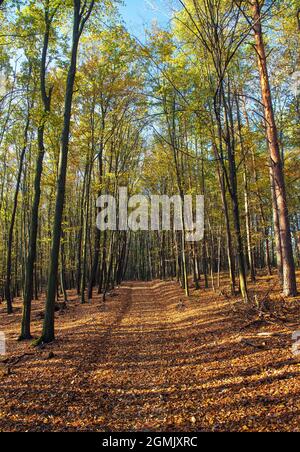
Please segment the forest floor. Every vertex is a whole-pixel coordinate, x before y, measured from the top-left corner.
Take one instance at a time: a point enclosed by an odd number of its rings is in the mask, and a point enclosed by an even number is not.
[[[300,432],[300,360],[292,352],[292,333],[300,329],[299,299],[282,300],[273,278],[261,277],[255,287],[259,309],[254,305],[246,308],[239,298],[231,298],[224,292],[194,291],[188,301],[184,297],[182,291],[175,282],[125,283],[109,295],[105,307],[97,297],[92,304],[81,305],[73,292],[66,310],[56,314],[57,340],[52,344],[43,348],[33,348],[30,343],[16,343],[21,313],[21,302],[16,301],[14,316],[6,316],[4,304],[0,305],[0,331],[7,333],[8,353],[0,368],[0,431],[96,431],[104,432],[127,431],[293,431]],[[33,305],[33,333],[37,337],[41,329],[43,304],[41,300]]]

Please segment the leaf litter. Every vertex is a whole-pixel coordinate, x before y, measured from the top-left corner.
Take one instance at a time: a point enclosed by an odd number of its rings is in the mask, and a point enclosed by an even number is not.
[[[299,300],[282,300],[276,287],[269,296],[273,312],[259,306],[246,306],[237,298],[229,299],[226,295],[208,290],[194,291],[189,299],[185,299],[177,283],[159,281],[151,283],[125,283],[108,298],[103,311],[100,298],[82,306],[74,292],[70,293],[70,300],[63,316],[56,314],[57,340],[51,345],[34,349],[29,342],[17,343],[21,301],[16,302],[17,312],[12,318],[4,315],[4,306],[0,307],[0,329],[6,333],[8,340],[8,354],[2,361],[0,368],[0,431],[93,431],[106,432],[129,431],[182,432],[205,431],[300,431],[300,361],[292,354],[292,333],[299,323],[300,330]],[[43,300],[33,302],[33,333],[37,338],[41,329],[40,313]],[[262,299],[270,282],[262,277],[254,289]],[[177,309],[184,304],[185,309]]]

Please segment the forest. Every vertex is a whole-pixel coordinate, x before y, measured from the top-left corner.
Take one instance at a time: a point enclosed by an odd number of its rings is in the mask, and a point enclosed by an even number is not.
[[[129,6],[118,0],[0,0],[0,431],[126,432],[300,431],[299,365],[300,361],[300,83],[300,0],[178,0],[163,2],[169,17],[164,27],[155,19],[145,25],[144,35],[130,31],[121,12]],[[154,195],[181,201],[197,196],[204,200],[203,237],[191,242],[184,208],[178,209],[182,230],[175,229],[175,206],[170,206],[171,227],[152,227],[142,221],[143,211],[138,201],[130,206],[120,195],[123,186],[133,201],[141,195],[150,201]],[[136,218],[136,228],[100,228],[97,220],[107,205],[98,201],[103,197],[114,200]]]

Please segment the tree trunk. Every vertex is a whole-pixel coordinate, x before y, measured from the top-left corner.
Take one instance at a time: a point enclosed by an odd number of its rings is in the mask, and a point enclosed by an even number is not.
[[[229,189],[232,203],[234,226],[237,245],[237,257],[239,268],[239,272],[240,290],[245,301],[248,302],[248,297],[247,278],[245,264],[245,260],[241,230],[239,201],[238,196],[238,185],[235,152],[235,144],[234,131],[233,116],[231,100],[230,86],[228,86],[228,101],[225,95],[224,85],[222,82],[221,87],[221,95],[223,100],[225,127],[225,137],[229,167],[229,174],[228,183],[230,184]]]
[[[261,20],[261,9],[259,1],[255,0],[252,4],[253,13],[255,38],[256,42],[256,51],[258,55],[258,63],[260,76],[262,96],[264,105],[267,136],[269,147],[272,175],[274,180],[275,192],[277,202],[281,242],[282,252],[283,280],[283,292],[285,296],[296,296],[297,292],[296,278],[291,236],[290,225],[283,168],[280,152],[277,129],[275,119],[267,63]]]
[[[15,224],[17,207],[18,205],[18,199],[21,181],[24,161],[28,143],[28,135],[30,123],[30,106],[28,106],[27,118],[24,133],[24,142],[20,157],[19,167],[14,198],[13,207],[8,237],[8,241],[6,271],[5,294],[7,305],[7,313],[12,315],[13,309],[12,303],[11,282],[12,258],[13,235]]]
[[[281,284],[283,284],[283,254],[281,238],[279,217],[278,206],[275,189],[275,184],[273,172],[271,162],[270,165],[270,175],[271,195],[272,201],[273,223],[274,229],[275,245],[277,264],[278,274]]]
[[[53,235],[50,260],[45,315],[42,336],[38,342],[42,342],[47,343],[52,342],[55,338],[54,322],[55,300],[57,285],[57,278],[59,262],[59,255],[62,225],[62,221],[64,205],[66,180],[68,157],[70,133],[70,128],[74,87],[77,67],[77,60],[79,41],[84,24],[89,17],[85,17],[85,21],[83,22],[80,0],[74,0],[74,11],[73,36],[71,58],[66,87],[63,133],[62,132],[60,157],[56,196],[55,215],[53,229]]]
[[[93,290],[95,286],[97,273],[99,265],[100,250],[101,240],[101,234],[100,230],[96,226],[95,235],[94,253],[89,284],[88,289],[88,300],[92,300],[93,296]],[[98,157],[99,182],[101,186],[103,182],[103,160],[102,162],[103,156],[103,129],[102,131],[101,142],[100,147],[100,151]],[[98,194],[99,198],[101,195],[101,189]],[[103,127],[104,129],[104,124]]]
[[[225,185],[224,174],[221,174],[221,170],[218,162],[218,178],[220,183],[222,203],[225,221],[226,230],[227,246],[227,255],[228,259],[229,271],[231,291],[232,295],[235,295],[236,289],[235,266],[233,249],[232,236],[230,226],[229,214],[228,209],[228,204],[226,196],[226,189]],[[218,153],[214,154],[218,157]]]
[[[26,263],[25,282],[24,290],[23,313],[22,318],[20,340],[31,339],[30,325],[31,319],[31,305],[33,297],[33,289],[34,271],[36,260],[38,227],[39,219],[39,209],[41,193],[41,181],[43,170],[43,163],[45,152],[44,139],[45,123],[50,112],[51,96],[51,90],[47,95],[46,79],[47,56],[49,43],[50,27],[49,10],[45,9],[45,23],[46,27],[45,31],[40,69],[40,84],[41,96],[44,107],[44,114],[38,129],[38,154],[36,163],[34,189],[34,196],[31,215],[29,245],[29,249]]]
[[[239,137],[241,149],[241,156],[243,160],[243,166],[244,172],[243,176],[244,182],[244,192],[245,210],[246,222],[247,244],[247,248],[249,265],[251,280],[253,283],[256,279],[255,270],[252,249],[251,219],[250,213],[249,198],[248,175],[246,162],[247,154],[245,147],[244,139],[243,135],[241,117],[238,97],[236,95],[235,97],[237,109],[237,117],[238,123]]]
[[[88,233],[89,225],[88,227],[89,220],[90,198],[90,188],[91,180],[92,164],[89,160],[91,159],[87,155],[87,163],[86,167],[87,175],[87,179],[84,205],[85,217],[83,231],[84,231],[83,238],[83,253],[82,262],[83,262],[81,278],[81,303],[84,304],[86,300],[85,299],[86,282],[87,268],[88,237]]]

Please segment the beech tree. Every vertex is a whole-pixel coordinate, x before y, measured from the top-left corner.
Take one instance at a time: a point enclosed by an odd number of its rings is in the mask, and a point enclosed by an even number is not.
[[[46,123],[51,110],[51,99],[53,86],[48,87],[46,78],[47,76],[48,53],[49,43],[53,21],[60,5],[60,3],[51,4],[51,0],[47,0],[44,5],[43,17],[44,21],[43,25],[44,29],[43,43],[40,64],[40,92],[43,108],[37,134],[38,136],[38,152],[36,164],[34,187],[34,196],[31,215],[30,233],[29,242],[29,249],[26,266],[24,294],[24,304],[22,324],[20,339],[31,339],[30,327],[31,305],[33,297],[33,289],[34,267],[36,262],[37,242],[39,209],[41,194],[41,182],[45,152],[44,136]]]
[[[55,299],[56,295],[58,266],[62,226],[62,221],[65,197],[65,191],[68,157],[70,133],[70,127],[72,111],[72,105],[77,65],[78,49],[81,36],[94,8],[95,0],[83,3],[79,0],[74,0],[73,5],[73,30],[72,45],[70,63],[66,85],[65,102],[63,131],[62,131],[60,156],[54,220],[52,245],[48,281],[47,297],[46,302],[45,317],[42,336],[39,341],[47,343],[53,341],[55,336],[54,327]]]

